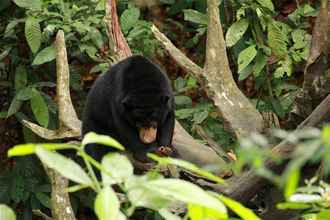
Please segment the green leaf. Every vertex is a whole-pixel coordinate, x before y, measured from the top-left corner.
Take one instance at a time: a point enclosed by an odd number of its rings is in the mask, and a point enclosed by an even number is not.
[[[244,220],[260,220],[260,218],[251,210],[243,206],[243,205],[228,197],[222,196],[224,195],[219,195],[219,199],[228,207],[239,216]]]
[[[246,31],[249,25],[249,23],[247,19],[244,18],[237,21],[230,26],[226,34],[226,41],[227,47],[231,47],[235,45],[242,37]]]
[[[46,194],[41,192],[37,192],[36,195],[37,198],[42,205],[50,209],[51,209],[51,201],[50,197]]]
[[[202,206],[190,203],[189,205],[188,203],[188,214],[191,220],[204,220],[209,219],[216,220],[220,220],[224,219],[222,215],[212,209],[209,209]]]
[[[82,141],[82,146],[84,146],[88,144],[93,143],[100,144],[113,147],[120,150],[124,150],[125,149],[119,142],[114,139],[110,137],[109,136],[96,134],[95,132],[88,132],[84,137]]]
[[[190,108],[185,108],[187,109],[182,109],[175,111],[175,114],[177,118],[181,119],[185,119],[190,117],[194,115],[192,114],[197,110]]]
[[[128,161],[127,157],[122,155],[118,153],[112,153],[108,154],[102,158],[102,181],[104,185],[107,185],[117,183],[121,183],[127,181],[133,174],[133,167],[129,160]]]
[[[52,150],[72,149],[76,148],[76,146],[72,144],[53,143],[49,143],[37,144],[27,143],[29,144],[24,144],[16,145],[10,149],[9,149],[7,153],[8,157],[17,156],[23,156],[27,155],[34,154],[37,146],[41,146],[45,148],[45,149]]]
[[[205,110],[203,111],[202,111],[194,113],[193,120],[194,123],[199,124],[201,123],[208,117],[209,113],[209,112]]]
[[[286,199],[287,199],[294,193],[295,193],[297,187],[299,183],[300,176],[300,172],[299,168],[295,168],[297,167],[293,168],[292,169],[289,173],[287,181],[285,186],[284,193]]]
[[[257,54],[257,50],[255,48],[256,45],[252,45],[242,51],[240,53],[238,57],[238,71],[239,73],[246,67],[250,64],[256,55]]]
[[[252,63],[251,63],[239,73],[239,78],[237,78],[241,81],[246,79],[247,78],[252,74],[253,70],[254,67]]]
[[[219,213],[223,218],[227,218],[227,211],[224,205],[220,201],[203,190],[199,187],[189,182],[177,179],[173,179],[167,178],[169,179],[160,179],[149,181],[146,183],[144,183],[144,187],[150,190],[167,198],[171,198],[175,200],[182,201],[182,202],[196,204],[208,208],[213,209]]]
[[[22,105],[22,101],[18,100],[17,96],[15,96],[12,101],[9,107],[7,114],[7,118],[18,112]]]
[[[41,1],[39,0],[13,0],[16,5],[23,8],[27,9],[40,10],[42,5]]]
[[[257,0],[258,3],[265,8],[267,8],[273,12],[274,12],[274,6],[272,2],[272,0]]]
[[[287,202],[283,203],[279,203],[275,206],[279,209],[307,209],[311,207],[311,205],[309,204],[302,203],[290,202]]]
[[[6,27],[4,35],[6,37],[8,37],[13,34],[12,31],[14,31],[15,26],[16,27],[20,20],[16,19],[15,19],[11,21],[10,21]]]
[[[113,190],[110,186],[106,186],[97,194],[94,205],[95,212],[99,220],[117,220],[120,213],[120,204],[115,192]]]
[[[267,63],[267,58],[262,52],[258,52],[258,54],[256,55],[254,67],[253,68],[254,72],[254,76],[256,76],[256,77],[260,75],[261,71],[263,70]]]
[[[279,100],[280,99],[272,98],[271,100],[271,104],[273,109],[277,115],[281,118],[283,118],[285,115],[284,109],[283,108]]]
[[[45,48],[38,53],[35,57],[33,61],[32,65],[39,65],[44,63],[49,62],[55,59],[56,57],[56,49],[54,45],[52,45],[50,46]]]
[[[15,75],[15,90],[18,91],[26,86],[27,82],[27,72],[25,66],[21,65],[20,65],[16,68]]]
[[[92,181],[88,175],[86,173],[77,163],[72,160],[65,157],[58,153],[54,152],[52,152],[40,146],[36,146],[36,153],[40,160],[44,163],[49,167],[56,170],[58,172],[63,176],[75,182],[85,185],[92,185]]]
[[[291,76],[293,67],[292,61],[290,57],[288,55],[284,60],[280,60],[278,63],[279,67],[275,70],[274,75],[275,78],[280,78],[284,77],[285,73],[287,76]]]
[[[25,25],[25,36],[29,46],[32,52],[35,53],[39,50],[41,43],[41,33],[39,21],[36,18],[32,17],[28,17],[26,20]]]
[[[89,33],[90,37],[94,44],[97,48],[102,48],[103,44],[104,44],[102,35],[98,29],[93,27],[90,27],[90,29]]]
[[[159,213],[164,219],[169,220],[180,220],[182,219],[178,216],[173,214],[168,210],[165,208],[163,208],[158,211]]]
[[[25,101],[31,99],[34,94],[32,88],[30,87],[26,87],[24,88],[19,90],[17,94],[17,99],[21,101]]]
[[[135,26],[140,16],[140,12],[138,8],[134,7],[127,9],[122,13],[122,14],[120,18],[121,30],[122,28],[123,33],[127,34],[131,28]]]
[[[183,106],[190,106],[192,105],[192,101],[190,97],[188,96],[178,95],[180,96],[175,96],[175,103],[178,107],[178,105]]]
[[[11,208],[6,205],[0,204],[0,219],[7,220],[16,220],[16,216],[14,212]]]
[[[45,101],[39,91],[35,89],[33,89],[33,93],[34,93],[31,99],[30,100],[31,108],[34,115],[39,124],[43,126],[44,127],[48,127],[49,119],[49,114],[47,105]]]
[[[154,154],[148,154],[148,157],[158,162],[159,164],[164,165],[170,164],[178,166],[183,168],[189,171],[208,179],[217,183],[225,183],[224,180],[217,176],[216,176],[209,172],[203,170],[196,166],[196,165],[186,161],[178,159],[167,157],[160,157]]]
[[[207,17],[205,14],[199,12],[199,11],[191,9],[185,9],[187,10],[183,10],[184,14],[184,20],[192,22],[199,24],[206,25],[208,24]]]
[[[288,52],[287,47],[287,42],[286,37],[284,32],[282,32],[279,26],[276,22],[270,22],[268,25],[268,43],[270,48],[271,48],[274,55],[280,58],[284,57]]]

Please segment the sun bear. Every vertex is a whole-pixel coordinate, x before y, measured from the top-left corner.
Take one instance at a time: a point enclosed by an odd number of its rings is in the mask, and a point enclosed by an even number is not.
[[[83,115],[82,134],[92,131],[97,133],[111,136],[121,143],[126,149],[132,153],[135,158],[141,161],[146,161],[146,152],[157,152],[157,149],[169,149],[168,154],[175,152],[171,146],[172,139],[175,121],[174,106],[174,97],[169,78],[159,67],[154,64],[148,59],[142,56],[137,55],[126,58],[113,66],[95,81],[88,95]],[[106,153],[110,151],[109,147],[93,145],[86,146],[86,152],[99,162]]]

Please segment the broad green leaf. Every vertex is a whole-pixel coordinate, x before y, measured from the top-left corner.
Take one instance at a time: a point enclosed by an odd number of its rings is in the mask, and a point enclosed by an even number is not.
[[[286,202],[284,203],[279,203],[275,206],[279,209],[306,209],[311,208],[311,204],[300,203],[292,202]]]
[[[40,10],[42,5],[42,4],[41,0],[13,0],[16,5],[23,8],[28,9]]]
[[[298,193],[291,195],[289,199],[289,202],[304,203],[313,203],[320,202],[324,199],[319,195],[313,194],[305,194],[301,193]]]
[[[12,32],[19,22],[19,20],[17,19],[13,19],[15,20],[10,21],[6,27],[4,35],[5,37],[9,37],[12,33],[13,34]]]
[[[209,113],[209,112],[205,110],[203,111],[202,111],[194,113],[193,120],[194,123],[199,124],[201,123],[208,117]]]
[[[112,138],[108,136],[104,135],[97,134],[94,132],[88,132],[84,137],[82,141],[82,146],[84,146],[88,144],[93,143],[100,144],[113,147],[120,150],[124,150],[125,149],[119,142]]]
[[[58,153],[50,151],[40,146],[36,146],[36,153],[40,160],[44,163],[49,167],[56,170],[58,172],[63,176],[75,182],[85,185],[92,185],[92,181],[90,178],[86,173],[77,163],[70,159],[65,157]]]
[[[279,26],[276,22],[270,22],[268,25],[268,43],[270,48],[271,48],[274,55],[280,58],[284,57],[288,52],[287,47],[287,41],[284,32],[283,34]]]
[[[34,94],[34,93],[31,87],[26,87],[24,88],[19,90],[17,94],[17,99],[21,101],[25,101],[31,99]]]
[[[44,127],[48,127],[49,119],[49,114],[47,105],[44,99],[38,90],[34,89],[33,88],[33,93],[34,93],[31,99],[30,100],[31,108],[34,115],[39,124],[43,126]]]
[[[187,10],[183,10],[184,14],[184,20],[196,23],[198,24],[207,25],[208,21],[207,20],[207,16],[204,14],[199,12],[199,11],[191,9],[185,9]]]
[[[255,63],[253,69],[254,71],[253,72],[256,77],[260,75],[261,71],[263,70],[267,63],[267,58],[262,52],[258,52],[257,56],[256,54]]]
[[[6,205],[2,204],[0,204],[0,219],[3,220],[16,220],[16,216],[14,212],[11,208]]]
[[[32,17],[28,17],[25,22],[25,36],[29,46],[32,52],[35,53],[39,50],[41,43],[41,33],[39,21],[36,18]]]
[[[254,65],[251,63],[239,73],[239,78],[237,78],[241,81],[246,79],[247,78],[252,74]]]
[[[44,63],[49,62],[55,59],[56,57],[56,50],[54,46],[55,45],[51,45],[51,46],[45,48],[38,53],[35,57],[33,61],[32,65],[39,65]]]
[[[224,219],[222,214],[220,214],[212,209],[209,209],[202,206],[190,203],[189,205],[188,203],[188,214],[191,220],[200,220],[209,219],[216,220],[220,220]]]
[[[281,78],[285,76],[283,75],[291,76],[293,67],[292,61],[290,57],[288,55],[284,60],[280,60],[278,63],[279,67],[275,70],[274,75],[275,78]]]
[[[299,168],[295,167],[292,167],[290,172],[288,174],[288,178],[285,186],[284,193],[286,199],[287,199],[294,193],[295,193],[297,187],[299,183],[300,176],[300,172]]]
[[[225,36],[227,47],[231,47],[233,46],[239,41],[246,31],[249,25],[249,23],[247,19],[244,18],[237,21],[230,26],[226,34],[226,38]]]
[[[177,179],[167,179],[160,179],[149,181],[143,185],[147,188],[155,193],[159,194],[165,197],[165,198],[169,198],[187,203],[197,204],[198,205],[212,209],[213,209],[222,215],[223,219],[227,217],[227,211],[224,205],[217,199],[213,196],[209,194],[196,185],[189,182]]]
[[[27,74],[25,66],[21,65],[20,65],[16,68],[15,75],[15,90],[18,91],[26,86],[27,82]]]
[[[251,63],[255,57],[257,53],[257,51],[255,47],[257,45],[252,45],[242,51],[240,53],[238,57],[238,71],[239,73]]]
[[[162,208],[167,208],[170,203],[170,199],[163,196],[157,193],[156,193],[152,190],[150,190],[142,185],[139,186],[141,187],[137,187],[131,188],[129,189],[127,195],[130,202],[136,207],[141,207],[148,208],[156,210],[158,210]]]
[[[22,156],[27,155],[34,154],[37,146],[41,146],[45,148],[45,149],[52,150],[72,149],[76,148],[76,146],[71,144],[53,143],[47,143],[37,144],[27,143],[29,144],[24,144],[16,145],[7,151],[8,157],[17,156]]]
[[[173,214],[165,208],[163,208],[158,211],[159,213],[164,219],[169,220],[180,220],[182,219],[178,216]]]
[[[120,204],[115,192],[113,190],[110,186],[106,186],[97,194],[94,205],[95,212],[99,220],[117,220],[119,216],[120,212],[119,207],[120,209]]]
[[[129,160],[128,161],[127,157],[122,155],[118,153],[110,153],[108,154],[102,158],[102,181],[104,185],[112,184],[117,183],[121,183],[127,181],[133,174],[133,167]]]
[[[11,103],[8,110],[7,114],[7,118],[18,112],[22,105],[22,101],[18,100],[16,95],[11,102]]]
[[[251,210],[243,206],[243,205],[236,201],[228,197],[222,196],[224,195],[219,195],[219,199],[228,207],[239,216],[244,220],[260,220],[260,218]]]
[[[272,107],[276,114],[281,118],[283,118],[285,115],[285,113],[282,105],[279,100],[280,99],[272,98],[271,97],[271,101],[270,99]]]
[[[186,161],[178,159],[167,157],[160,157],[154,154],[148,154],[149,157],[154,160],[158,162],[159,164],[164,165],[170,164],[175,165],[181,167],[208,179],[215,182],[220,183],[224,183],[224,180],[217,176],[216,176],[209,172],[203,170],[196,166],[196,165]]]
[[[103,44],[104,44],[102,35],[98,29],[93,27],[90,27],[90,29],[89,33],[90,37],[94,44],[97,48],[102,48]]]
[[[330,209],[328,208],[329,209],[324,209],[320,211],[317,215],[317,220],[328,220],[330,215]]]
[[[258,3],[262,6],[266,8],[267,8],[273,12],[274,12],[274,6],[272,2],[272,0],[257,0]]]
[[[187,109],[182,109],[175,111],[175,114],[177,118],[182,119],[183,119],[193,116],[193,114],[195,111],[195,109],[189,108],[185,108]]]
[[[126,34],[131,28],[135,26],[138,21],[138,20],[140,16],[140,11],[138,8],[134,7],[131,7],[133,8],[126,9],[122,14],[120,18],[120,22],[122,31]]]
[[[192,101],[190,97],[189,96],[179,95],[180,96],[175,96],[175,103],[176,105],[185,106],[190,106],[192,105]]]
[[[44,206],[50,209],[51,209],[51,201],[50,197],[46,194],[41,192],[38,192],[35,194],[40,203]]]

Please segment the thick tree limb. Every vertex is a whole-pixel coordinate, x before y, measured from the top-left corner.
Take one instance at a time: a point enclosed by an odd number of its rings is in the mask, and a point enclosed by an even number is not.
[[[57,52],[56,60],[57,82],[57,90],[59,113],[59,121],[60,125],[58,130],[49,130],[31,122],[23,121],[24,125],[31,129],[34,132],[41,137],[47,139],[60,139],[70,137],[75,137],[80,136],[81,128],[81,123],[77,116],[71,101],[69,86],[69,70],[63,30],[62,32],[61,29],[57,34],[55,43]],[[50,179],[52,190],[51,203],[52,201],[52,215],[54,220],[76,220],[72,209],[69,196],[66,190],[68,186],[68,180],[60,175],[55,171],[45,166],[45,169]]]
[[[74,220],[76,219],[71,205],[69,195],[67,191],[68,183],[69,181],[54,170],[49,168],[45,167],[48,176],[49,176],[52,188],[51,198],[52,208],[52,215],[54,220]]]
[[[176,48],[170,40],[162,33],[159,30],[154,24],[151,29],[153,33],[156,38],[169,53],[175,60],[181,68],[192,74],[197,78],[202,78],[202,72],[203,72],[202,68],[193,62],[184,54],[177,48]]]
[[[110,48],[115,60],[118,62],[120,60],[132,55],[132,54],[120,28],[117,12],[117,8],[116,1],[114,0],[107,0],[106,7],[106,12],[105,21],[107,25],[108,35],[110,36],[109,39],[109,48]]]
[[[214,189],[219,192],[224,192],[232,198],[241,202],[246,202],[252,198],[264,185],[268,183],[267,180],[255,174],[254,170],[251,170],[244,173],[239,177],[234,177],[231,181],[230,187],[226,188],[218,186],[214,186]],[[314,127],[319,126],[326,121],[330,121],[330,95],[328,95],[311,114],[308,118],[306,118],[296,129],[300,129],[304,127]],[[286,156],[295,149],[295,145],[290,144],[286,141],[282,141],[281,143],[275,146],[271,151],[275,154],[284,157]],[[279,171],[283,169],[283,165],[279,165],[271,161],[267,161],[265,165],[268,169],[275,171]]]
[[[296,96],[293,109],[290,113],[289,122],[290,127],[294,127],[296,125],[309,115],[313,110],[330,92],[330,78],[327,73],[330,66],[330,2],[327,0],[322,0],[319,14],[316,20],[312,35],[312,41],[309,56],[305,67],[303,88]]]
[[[57,53],[56,57],[57,87],[57,93],[58,99],[57,103],[59,108],[59,129],[54,131],[47,129],[29,121],[23,120],[23,124],[41,137],[45,139],[53,140],[54,139],[61,139],[67,137],[75,137],[80,136],[81,130],[81,121],[79,120],[75,111],[71,100],[69,84],[69,68],[68,64],[67,55],[63,31],[60,30],[57,34],[55,44]]]
[[[224,119],[229,122],[229,124],[236,135],[238,137],[246,136],[252,132],[262,131],[263,127],[263,120],[261,115],[253,106],[238,88],[233,79],[229,66],[226,51],[225,43],[220,22],[218,6],[219,2],[218,0],[208,0],[208,28],[206,52],[206,60],[204,70],[202,69],[188,58],[170,42],[171,41],[154,26],[152,28],[154,35],[180,66],[197,77],[203,86],[206,86],[206,91],[210,98],[212,98],[215,104],[222,114]]]

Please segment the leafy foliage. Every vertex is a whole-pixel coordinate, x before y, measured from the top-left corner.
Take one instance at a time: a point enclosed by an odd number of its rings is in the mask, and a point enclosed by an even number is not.
[[[181,218],[164,210],[171,204],[178,201],[188,204],[188,213],[194,213],[199,212],[202,220],[206,217],[215,217],[218,219],[228,219],[226,206],[221,200],[225,201],[231,209],[238,213],[248,213],[248,218],[241,216],[245,219],[260,219],[246,208],[239,204],[227,198],[214,194],[209,193],[198,186],[186,181],[172,178],[165,178],[161,175],[152,171],[144,175],[139,176],[133,175],[133,168],[127,158],[116,153],[108,153],[102,160],[102,164],[100,164],[84,152],[84,144],[89,143],[91,134],[86,134],[88,140],[83,140],[81,146],[72,145],[71,148],[78,151],[78,155],[81,155],[85,162],[89,172],[85,172],[80,165],[69,159],[57,153],[48,150],[49,144],[29,144],[16,146],[10,150],[10,156],[14,156],[25,155],[29,153],[35,153],[43,163],[52,168],[79,185],[72,187],[76,190],[88,186],[97,192],[97,194],[94,205],[95,212],[99,219],[113,219],[124,218],[133,214],[135,208],[141,207],[153,209],[159,212],[161,216],[171,216],[181,220]],[[163,163],[177,164],[184,168],[188,168],[191,172],[195,172],[205,177],[218,178],[207,172],[201,170],[195,166],[187,162],[168,158],[163,159],[152,156]],[[118,185],[125,193],[126,197],[130,202],[124,206],[120,201],[111,185]],[[95,176],[93,169],[91,169],[91,164],[101,171],[103,185],[99,183]],[[105,137],[94,133],[92,134],[94,142],[103,143]],[[125,206],[127,210],[123,213],[119,210]],[[111,146],[115,146],[116,142],[108,142]],[[56,144],[50,144],[55,149],[57,149]],[[64,146],[58,145],[58,149],[63,149]],[[32,146],[35,151],[30,151]],[[200,213],[202,208],[204,211]]]

